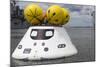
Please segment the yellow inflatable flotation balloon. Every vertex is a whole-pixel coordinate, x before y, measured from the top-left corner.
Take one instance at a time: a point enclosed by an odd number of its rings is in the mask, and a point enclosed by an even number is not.
[[[24,10],[24,16],[25,18],[30,24],[35,25],[41,24],[43,20],[43,11],[41,7],[35,4],[30,4],[27,6],[26,7]]]
[[[62,24],[63,16],[64,15],[63,12],[62,8],[60,6],[56,5],[53,5],[49,8],[48,8],[46,12],[47,18],[48,23],[52,25],[61,25]]]
[[[66,24],[66,22],[67,24],[70,18],[69,12],[68,9],[62,8],[62,9],[64,13],[62,25]]]

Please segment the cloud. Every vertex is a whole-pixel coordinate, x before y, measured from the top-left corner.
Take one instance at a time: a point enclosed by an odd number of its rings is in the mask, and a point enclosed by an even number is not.
[[[81,14],[90,15],[94,12],[92,11],[95,11],[95,7],[91,6],[83,6],[80,12]]]
[[[66,26],[75,27],[93,27],[94,22],[94,18],[92,16],[88,15],[81,15],[80,13],[76,12],[72,12],[71,14],[71,18],[68,24],[64,25]]]

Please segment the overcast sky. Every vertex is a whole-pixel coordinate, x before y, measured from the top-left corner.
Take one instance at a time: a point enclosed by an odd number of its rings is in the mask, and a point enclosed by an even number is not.
[[[68,24],[64,25],[67,26],[65,25],[69,26],[78,27],[76,26],[83,27],[91,27],[92,25],[92,28],[95,22],[93,21],[95,21],[94,16],[94,14],[93,14],[95,11],[95,7],[90,5],[82,5],[68,4],[56,4],[59,5],[65,8],[68,8],[70,11],[71,18]],[[36,3],[34,2],[24,2],[26,1],[22,2],[24,1],[20,1],[15,4],[20,6],[20,9],[24,9],[26,5],[30,4],[31,3]],[[38,3],[36,4],[40,5],[43,9],[45,12],[46,10],[50,5],[54,5],[56,3]]]

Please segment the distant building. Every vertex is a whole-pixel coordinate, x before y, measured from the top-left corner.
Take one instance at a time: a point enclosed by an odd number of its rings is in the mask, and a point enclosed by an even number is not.
[[[24,18],[23,11],[23,9],[20,9],[18,5],[16,7],[16,2],[14,1],[12,1],[10,5],[11,9],[10,8],[11,14],[11,28],[13,29],[26,28],[30,26],[25,23],[26,22]]]

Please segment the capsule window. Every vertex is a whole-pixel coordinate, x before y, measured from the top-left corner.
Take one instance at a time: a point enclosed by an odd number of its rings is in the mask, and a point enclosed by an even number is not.
[[[31,36],[37,36],[37,31],[32,31]]]
[[[46,31],[45,36],[53,36],[53,32],[51,31]]]

